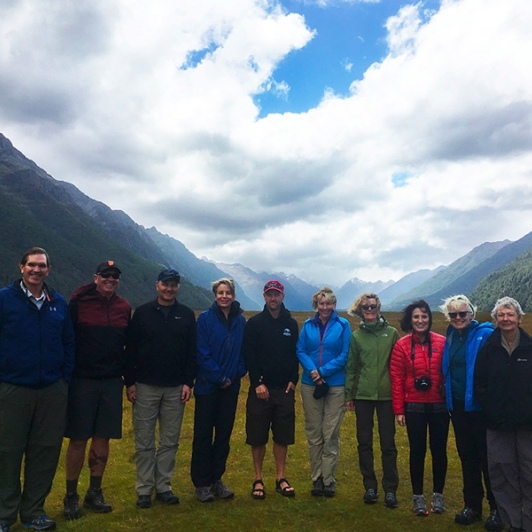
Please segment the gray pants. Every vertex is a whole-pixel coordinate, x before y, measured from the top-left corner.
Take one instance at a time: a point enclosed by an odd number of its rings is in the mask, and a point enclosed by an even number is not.
[[[375,411],[377,416],[378,429],[381,451],[383,477],[382,478],[382,486],[385,492],[396,492],[399,481],[397,465],[397,449],[395,443],[395,417],[393,413],[391,401],[355,400],[356,426],[360,470],[362,474],[365,489],[378,489],[378,485],[374,465],[373,439],[374,417]]]
[[[66,424],[66,412],[68,388],[66,381],[61,380],[45,388],[35,390],[0,382],[0,523],[11,525],[16,522],[18,512],[23,521],[30,521],[37,516],[44,514],[44,502],[51,489],[59,458],[63,436]],[[21,472],[24,459],[23,485],[21,485]]]
[[[150,495],[154,489],[159,493],[163,493],[171,489],[171,479],[174,469],[185,405],[181,400],[182,386],[174,387],[162,387],[144,384],[136,382],[136,400],[133,406],[133,422],[136,451],[135,455],[137,472],[136,489],[138,495]],[[159,434],[158,445],[156,448],[156,426],[159,421]]]
[[[344,386],[330,387],[329,391],[325,397],[316,400],[313,395],[316,386],[302,384],[301,392],[305,418],[305,428],[308,444],[311,474],[313,482],[322,476],[325,485],[328,485],[335,480],[334,474],[339,457],[340,445],[339,437],[341,424],[346,410],[345,393]]]
[[[532,431],[520,429],[509,432],[487,429],[488,464],[492,490],[502,519],[505,524],[528,531],[532,531]]]

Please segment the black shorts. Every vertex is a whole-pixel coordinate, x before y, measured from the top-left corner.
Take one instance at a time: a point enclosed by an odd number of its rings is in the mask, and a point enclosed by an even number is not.
[[[280,445],[290,445],[295,443],[295,393],[293,389],[286,393],[284,389],[269,389],[269,400],[258,399],[254,388],[250,388],[248,395],[246,406],[246,444],[253,446],[260,446],[265,445],[268,441],[270,428],[271,428],[274,442]]]
[[[109,439],[120,439],[122,435],[122,417],[123,383],[121,378],[112,378],[99,380],[95,379],[73,378],[70,384],[69,391],[67,414],[67,427],[65,433],[66,437],[75,440],[87,440],[93,437],[97,437]]]

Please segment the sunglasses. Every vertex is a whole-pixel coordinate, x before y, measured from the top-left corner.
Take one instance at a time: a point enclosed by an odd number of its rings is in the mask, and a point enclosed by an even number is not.
[[[120,279],[120,274],[116,273],[99,273],[98,275],[103,278],[106,279],[111,278],[116,280]]]
[[[459,312],[449,312],[448,314],[451,319],[454,319],[459,316],[460,318],[464,318],[471,312],[467,311],[463,311]]]
[[[362,310],[367,311],[371,311],[377,309],[377,305],[363,305],[361,306]]]

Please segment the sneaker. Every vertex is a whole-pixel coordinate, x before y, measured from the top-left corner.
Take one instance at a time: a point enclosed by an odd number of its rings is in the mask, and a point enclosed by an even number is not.
[[[84,499],[83,507],[90,509],[96,513],[108,513],[112,511],[112,506],[105,501],[102,490],[101,488],[95,489],[89,488]]]
[[[224,499],[230,499],[234,497],[234,492],[227,487],[220,478],[211,485],[210,490],[213,496],[218,497]]]
[[[209,486],[204,486],[206,487],[199,487],[195,489],[195,494],[198,500],[203,503],[206,502],[210,502],[214,501],[214,496]]]
[[[310,493],[311,493],[312,496],[322,496],[324,493],[324,487],[323,478],[321,475],[317,480],[313,481],[313,485]]]
[[[426,503],[423,495],[414,495],[413,498],[413,510],[414,514],[418,516],[423,517],[427,516],[428,514]]]
[[[481,513],[469,507],[465,507],[462,511],[455,515],[455,522],[462,525],[470,525],[477,521],[482,519]]]
[[[23,522],[24,527],[31,529],[38,530],[56,530],[56,522],[48,518],[46,514],[42,514],[34,518],[28,522]]]
[[[168,491],[160,493],[156,493],[155,498],[155,500],[163,503],[168,505],[179,504],[179,497],[176,495],[170,490],[168,490]]]
[[[64,506],[63,516],[67,520],[75,520],[80,518],[82,514],[79,505],[79,497],[78,493],[67,493],[63,500]]]
[[[139,495],[137,500],[136,505],[139,509],[147,509],[151,507],[152,503],[151,496],[149,495]]]
[[[445,512],[444,502],[443,495],[440,493],[435,493],[437,492],[433,493],[431,511],[432,513],[441,514]]]
[[[387,492],[385,496],[385,498],[384,503],[387,508],[394,509],[398,507],[398,502],[395,493],[391,492]]]
[[[335,496],[336,494],[336,484],[333,480],[330,484],[326,485],[324,485],[323,494],[326,497],[331,498]]]
[[[491,509],[488,517],[485,522],[485,530],[492,532],[499,532],[503,529],[503,525],[502,520],[499,513],[497,509]]]
[[[378,499],[378,495],[376,490],[371,488],[370,488],[366,490],[366,491],[363,498],[364,503],[369,504],[374,504],[376,503]]]

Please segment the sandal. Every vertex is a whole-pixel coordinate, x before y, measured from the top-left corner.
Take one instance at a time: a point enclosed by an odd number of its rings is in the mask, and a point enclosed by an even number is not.
[[[295,496],[295,492],[294,488],[290,485],[287,479],[283,477],[283,478],[276,480],[276,491],[280,494],[285,497],[293,497]],[[286,484],[284,487],[280,487],[282,483]]]
[[[264,484],[262,479],[258,479],[253,482],[253,485],[251,495],[254,499],[260,499],[260,500],[264,499],[266,495],[264,487]],[[258,485],[262,485],[262,487],[257,487]]]

